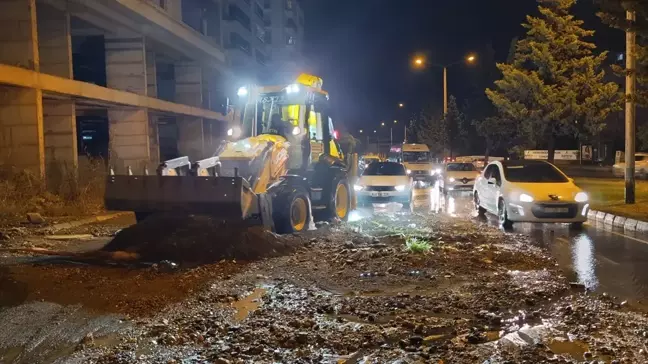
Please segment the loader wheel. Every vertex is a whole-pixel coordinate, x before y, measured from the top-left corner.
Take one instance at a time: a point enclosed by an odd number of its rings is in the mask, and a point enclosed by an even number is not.
[[[349,187],[346,179],[341,179],[336,182],[333,187],[331,196],[327,207],[326,218],[330,219],[333,218],[337,218],[343,221],[348,220],[348,216],[350,211],[351,195],[349,192]]]
[[[290,195],[282,195],[289,197],[283,201],[278,200],[273,202],[274,220],[276,232],[282,234],[294,233],[307,230],[310,218],[310,203],[308,195],[304,189],[298,186]]]

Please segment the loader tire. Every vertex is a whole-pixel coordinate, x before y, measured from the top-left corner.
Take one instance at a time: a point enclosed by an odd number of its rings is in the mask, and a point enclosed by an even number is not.
[[[328,201],[328,203],[325,214],[325,219],[332,219],[336,218],[347,222],[351,207],[351,194],[349,189],[349,185],[346,179],[340,179],[334,181]]]
[[[310,222],[311,217],[310,200],[307,191],[302,187],[295,187],[291,193],[278,195],[273,201],[273,218],[276,232],[280,234],[285,234],[296,233],[307,230]]]

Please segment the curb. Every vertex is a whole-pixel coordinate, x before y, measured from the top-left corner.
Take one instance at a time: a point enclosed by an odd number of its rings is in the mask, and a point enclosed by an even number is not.
[[[634,219],[594,210],[589,210],[588,215],[588,220],[595,221],[611,226],[615,227],[622,228],[627,231],[648,232],[648,221],[642,221]]]
[[[76,227],[89,224],[91,223],[100,222],[127,215],[132,213],[130,212],[118,212],[116,213],[107,214],[103,215],[99,215],[83,219],[73,221],[64,223],[55,224],[47,227],[47,228],[51,233],[62,230]]]

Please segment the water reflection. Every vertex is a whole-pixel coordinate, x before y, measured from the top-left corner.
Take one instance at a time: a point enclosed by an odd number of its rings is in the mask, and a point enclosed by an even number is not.
[[[587,234],[579,234],[574,240],[572,247],[573,266],[579,282],[585,286],[589,290],[593,290],[597,288],[599,284],[598,279],[596,276],[595,268],[596,262],[594,254],[594,245],[592,240]]]

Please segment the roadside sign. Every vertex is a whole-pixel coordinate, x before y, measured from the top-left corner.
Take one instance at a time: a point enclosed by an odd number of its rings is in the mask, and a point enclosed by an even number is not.
[[[579,150],[554,150],[554,160],[568,160],[577,161],[579,156]],[[539,160],[548,160],[548,150],[524,150],[524,159]]]
[[[582,145],[581,148],[581,154],[582,158],[580,159],[584,160],[591,161],[593,153],[592,152],[592,146],[590,145]]]

